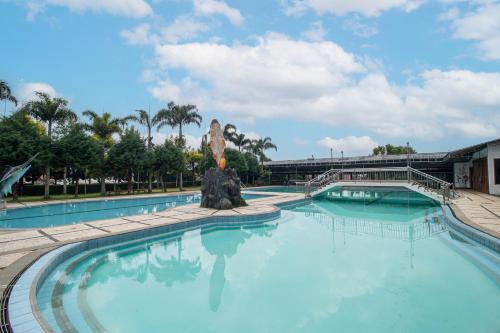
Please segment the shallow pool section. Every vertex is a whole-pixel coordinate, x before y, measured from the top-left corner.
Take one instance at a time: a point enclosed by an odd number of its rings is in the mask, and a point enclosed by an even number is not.
[[[128,199],[117,199],[71,202],[59,204],[51,204],[22,208],[10,209],[6,211],[0,212],[0,228],[42,228],[63,225],[128,216],[153,213],[162,211],[173,207],[200,202],[201,194],[183,194],[181,195],[174,195],[147,197]],[[241,195],[245,200],[265,197],[263,195],[244,193]]]
[[[460,253],[486,254],[483,249],[466,243],[448,230],[441,206],[427,205],[366,203],[359,201],[333,201],[324,199],[283,212],[279,219],[270,222],[233,227],[201,228],[181,233],[84,252],[63,262],[47,278],[37,292],[37,304],[45,321],[57,332],[239,332],[243,333],[266,332],[409,332],[499,332],[500,287],[498,277],[485,273],[475,262]]]

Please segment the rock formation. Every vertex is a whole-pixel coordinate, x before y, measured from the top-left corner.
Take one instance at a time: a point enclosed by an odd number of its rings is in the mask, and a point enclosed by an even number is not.
[[[241,206],[244,202],[241,197],[240,179],[235,170],[230,168],[223,170],[216,168],[210,168],[204,175],[201,188],[202,195],[201,202],[201,207],[219,209],[231,209],[235,207]]]

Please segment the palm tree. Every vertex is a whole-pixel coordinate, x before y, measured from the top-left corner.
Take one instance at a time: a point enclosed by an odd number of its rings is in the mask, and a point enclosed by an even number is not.
[[[223,129],[223,136],[225,140],[233,142],[233,140],[236,134],[237,129],[235,125],[229,123],[225,125]]]
[[[103,151],[104,155],[108,149],[112,146],[113,142],[112,134],[120,133],[121,131],[120,125],[123,123],[123,119],[117,118],[111,118],[111,113],[105,112],[100,116],[95,112],[91,110],[87,110],[83,112],[84,116],[88,117],[91,123],[84,125],[85,129],[92,133],[95,139],[104,147]],[[101,190],[101,195],[105,196],[105,181],[104,168],[105,167],[101,166],[100,174]],[[102,160],[104,163],[105,156],[102,156]]]
[[[276,145],[272,143],[272,141],[270,137],[266,137],[263,139],[261,138],[257,140],[253,140],[251,145],[250,148],[253,153],[258,156],[261,163],[262,168],[263,167],[263,163],[267,158],[265,154],[265,151],[269,149],[275,149],[277,152],[277,147]]]
[[[164,126],[169,126],[173,128],[179,127],[179,140],[180,144],[184,145],[182,129],[184,125],[195,124],[199,127],[201,126],[202,116],[199,114],[196,106],[191,104],[185,105],[177,105],[173,102],[169,102],[166,109],[162,109],[153,117],[153,121],[157,126],[157,130],[161,129]],[[183,187],[182,171],[179,174],[179,187],[181,191]]]
[[[54,123],[62,123],[68,121],[77,121],[77,115],[67,107],[68,101],[62,98],[52,98],[48,94],[41,92],[35,92],[38,98],[38,100],[31,101],[24,105],[23,110],[25,110],[36,119],[46,124],[47,130],[47,135],[50,144],[52,140],[52,131]],[[44,197],[49,199],[50,193],[49,185],[50,173],[50,163],[47,161],[45,175],[45,184]]]
[[[0,80],[0,101],[3,100],[5,100],[5,104],[8,100],[9,101],[13,103],[17,106],[18,102],[16,98],[12,95],[11,89],[7,82],[2,80]]]
[[[147,151],[151,151],[153,145],[152,142],[153,137],[151,136],[152,128],[157,125],[157,121],[156,116],[151,119],[150,113],[144,110],[140,109],[138,110],[134,110],[138,113],[138,117],[136,115],[128,117],[130,120],[135,121],[142,125],[146,127],[147,131]],[[152,191],[152,173],[150,169],[148,176],[148,192],[151,193]]]
[[[231,139],[232,142],[237,146],[240,153],[242,148],[244,149],[250,146],[252,142],[250,139],[245,136],[245,134],[239,133],[241,134],[234,133],[234,135]]]

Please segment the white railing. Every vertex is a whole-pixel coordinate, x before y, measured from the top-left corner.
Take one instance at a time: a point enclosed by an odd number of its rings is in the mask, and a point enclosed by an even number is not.
[[[406,182],[424,190],[432,192],[443,197],[444,203],[456,194],[450,189],[452,184],[413,168],[409,167],[401,167],[399,168],[374,168],[352,169],[332,169],[316,177],[309,181],[304,183],[306,197],[310,197],[313,192],[317,192],[326,186],[338,182],[347,182],[351,183],[362,182],[382,183],[387,182]]]

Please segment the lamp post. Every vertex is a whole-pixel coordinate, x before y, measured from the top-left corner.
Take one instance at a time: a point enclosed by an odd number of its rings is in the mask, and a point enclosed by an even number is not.
[[[331,165],[330,169],[333,169],[333,148],[330,148],[331,161]]]
[[[406,143],[407,149],[407,180],[409,184],[410,182],[410,155],[409,146],[409,142]]]
[[[341,169],[343,169],[343,151],[341,151]]]

